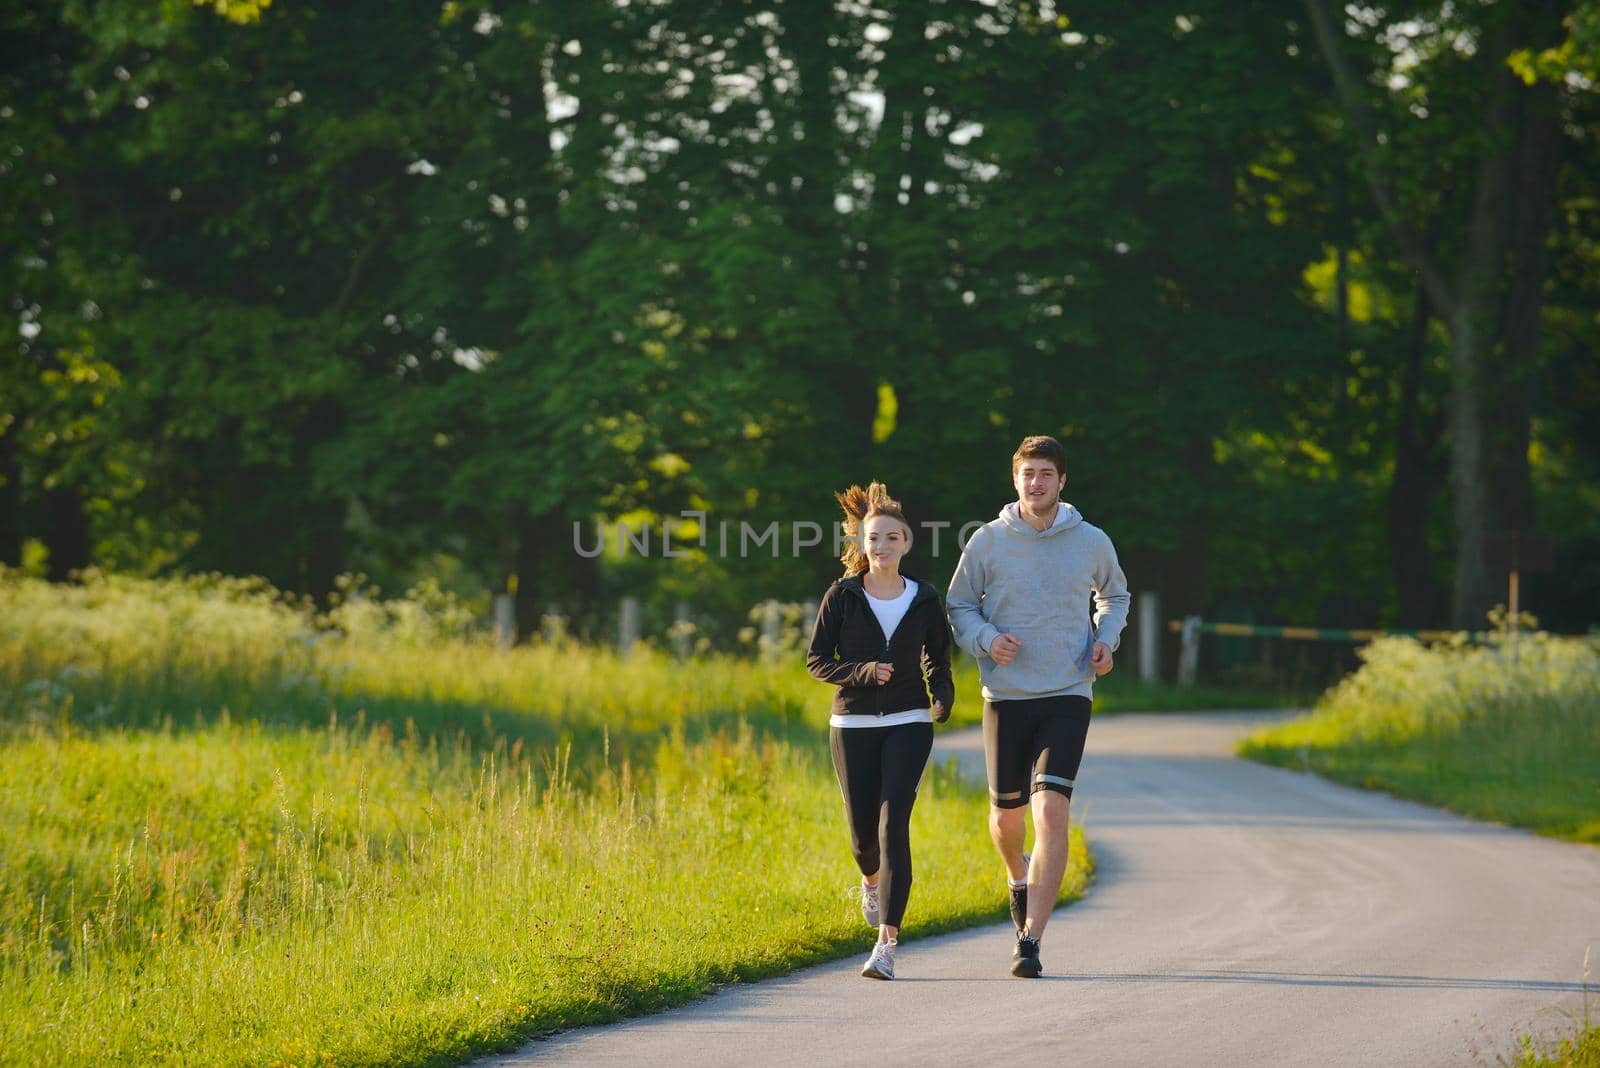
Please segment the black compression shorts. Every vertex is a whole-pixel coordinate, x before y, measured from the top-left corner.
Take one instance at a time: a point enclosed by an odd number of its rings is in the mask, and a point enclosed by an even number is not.
[[[1070,797],[1083,754],[1091,713],[1090,698],[1070,695],[1019,700],[985,701],[983,711],[983,731],[991,804],[1002,809],[1026,806],[1033,791],[1052,790]]]

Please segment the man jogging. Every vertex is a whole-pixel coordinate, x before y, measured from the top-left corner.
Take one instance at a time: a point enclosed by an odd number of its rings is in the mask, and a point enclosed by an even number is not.
[[[1011,974],[1029,979],[1041,975],[1040,943],[1068,863],[1069,805],[1089,726],[1094,678],[1109,671],[1127,616],[1129,600],[1125,579],[1109,537],[1059,497],[1066,482],[1064,449],[1054,438],[1034,435],[1021,443],[1012,459],[1013,483],[1018,496],[968,541],[951,581],[947,605],[957,644],[977,658],[984,690],[983,729],[991,804],[990,833],[1008,873],[1017,940]],[[1031,860],[1024,855],[1025,809],[1032,807],[1036,839]]]

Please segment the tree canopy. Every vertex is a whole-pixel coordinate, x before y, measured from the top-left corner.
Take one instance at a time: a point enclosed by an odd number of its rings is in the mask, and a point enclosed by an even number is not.
[[[462,589],[514,592],[524,632],[553,603],[592,625],[623,590],[663,607],[683,597],[728,622],[761,597],[814,597],[834,570],[830,543],[791,553],[792,526],[834,521],[833,489],[880,477],[918,519],[951,523],[918,573],[946,578],[956,530],[1009,500],[1008,457],[1024,434],[1056,434],[1069,451],[1068,496],[1114,537],[1135,588],[1160,592],[1170,613],[1231,611],[1296,623],[1476,626],[1505,592],[1495,542],[1509,530],[1552,535],[1555,575],[1533,578],[1524,603],[1558,628],[1591,625],[1600,596],[1600,279],[1595,238],[1597,9],[1590,3],[1330,5],[903,0],[825,5],[694,0],[476,3],[118,0],[7,7],[0,18],[0,277],[18,324],[0,367],[0,560],[66,579],[75,568],[219,569],[322,597],[350,570],[391,585],[446,572]],[[642,559],[574,552],[573,524],[650,517],[693,542],[722,523],[784,524],[781,552]]]

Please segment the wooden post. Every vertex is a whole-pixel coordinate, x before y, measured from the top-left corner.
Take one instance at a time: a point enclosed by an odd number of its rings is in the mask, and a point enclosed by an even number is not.
[[[1514,566],[1509,573],[1509,629],[1513,640],[1517,636],[1519,625],[1519,572]]]
[[[693,628],[689,603],[681,600],[675,605],[674,622],[672,630],[672,642],[677,657],[686,659],[691,653],[690,638]]]
[[[539,629],[542,640],[554,644],[558,644],[564,641],[568,634],[566,617],[561,613],[561,606],[557,603],[550,603],[541,617]]]
[[[1192,615],[1184,619],[1181,631],[1181,646],[1178,673],[1178,684],[1183,687],[1193,686],[1196,681],[1201,633],[1200,628],[1202,622],[1200,616]]]
[[[494,642],[500,649],[509,649],[514,645],[516,638],[516,629],[514,599],[510,593],[498,593],[494,599]]]
[[[619,618],[619,651],[625,656],[637,641],[640,633],[640,603],[637,598],[629,596],[621,599]]]
[[[1152,683],[1158,681],[1159,676],[1160,624],[1160,603],[1158,594],[1151,592],[1137,594],[1135,611],[1137,616],[1139,644],[1139,677],[1142,682]]]
[[[779,604],[776,600],[770,599],[762,603],[762,614],[761,654],[764,659],[776,659],[779,654],[779,646],[781,618]]]

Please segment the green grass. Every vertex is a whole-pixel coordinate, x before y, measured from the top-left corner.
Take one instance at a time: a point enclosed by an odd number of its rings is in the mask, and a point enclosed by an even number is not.
[[[1383,639],[1365,648],[1362,667],[1331,690],[1309,716],[1256,732],[1241,743],[1240,754],[1263,762],[1312,770],[1336,780],[1433,803],[1476,818],[1503,822],[1574,841],[1600,843],[1600,648],[1600,641],[1535,634],[1510,645],[1428,647],[1408,638]]]
[[[13,1063],[450,1063],[560,1028],[664,1008],[724,984],[868,950],[872,936],[843,890],[855,881],[839,797],[822,736],[828,692],[793,667],[714,657],[686,663],[646,650],[628,658],[568,645],[499,652],[460,635],[448,611],[365,601],[321,619],[257,586],[212,580],[158,584],[96,578],[82,589],[58,589],[0,573],[0,1060]],[[944,767],[929,772],[913,822],[919,869],[904,939],[1004,917],[1003,875],[987,840],[985,794]],[[1079,895],[1089,874],[1081,839],[1062,897]]]
[[[1589,951],[1584,956],[1584,1000],[1581,1015],[1574,1012],[1575,1033],[1561,1039],[1552,1047],[1535,1041],[1531,1035],[1522,1036],[1518,1059],[1512,1063],[1515,1068],[1600,1068],[1600,1024],[1593,1015],[1589,982],[1592,976]]]
[[[1512,1063],[1517,1068],[1600,1068],[1600,1025],[1588,1025],[1572,1036],[1562,1039],[1554,1049],[1541,1049],[1529,1038],[1525,1038],[1524,1046],[1518,1059]]]

